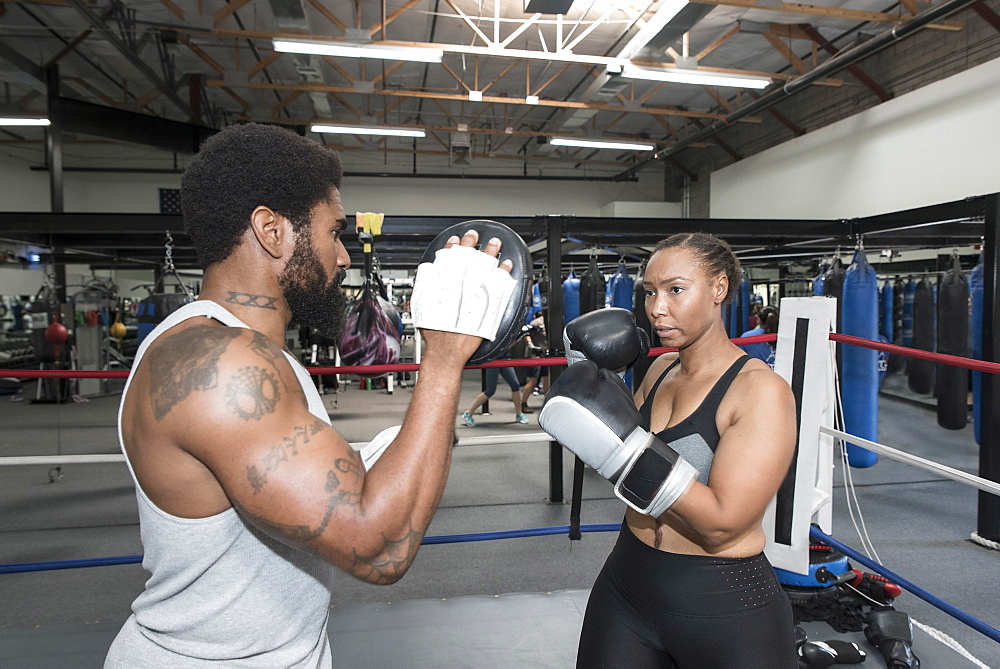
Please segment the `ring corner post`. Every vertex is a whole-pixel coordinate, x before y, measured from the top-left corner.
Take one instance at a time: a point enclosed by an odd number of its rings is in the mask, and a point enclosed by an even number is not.
[[[1000,232],[1000,192],[985,196],[983,249],[984,253],[982,355],[983,360],[1000,363],[1000,343],[995,339],[1000,333]],[[981,383],[982,417],[980,447],[980,477],[1000,483],[1000,383],[996,375],[983,373]],[[977,532],[981,538],[1000,542],[1000,497],[980,490],[978,502]]]
[[[547,327],[551,330],[548,334],[550,356],[558,356],[564,354],[557,349],[562,342],[563,312],[561,281],[561,241],[563,230],[563,217],[553,216],[546,219],[546,247],[549,285],[548,289],[547,320]],[[549,442],[549,495],[547,500],[549,504],[564,504],[563,479],[563,450],[561,445],[554,440]],[[558,366],[551,366],[549,370],[550,387],[557,379],[561,370]]]

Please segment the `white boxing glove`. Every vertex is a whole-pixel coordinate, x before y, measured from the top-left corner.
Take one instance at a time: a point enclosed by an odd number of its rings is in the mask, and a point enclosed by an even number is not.
[[[450,247],[436,251],[434,263],[422,263],[417,269],[411,301],[414,328],[438,330],[477,336],[492,341],[496,336],[504,313],[517,283],[510,273],[499,267],[498,259],[474,248],[456,244]]]

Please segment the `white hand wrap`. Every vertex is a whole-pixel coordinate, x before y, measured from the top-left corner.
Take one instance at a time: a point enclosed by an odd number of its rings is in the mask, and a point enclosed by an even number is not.
[[[411,302],[414,326],[419,329],[439,330],[477,336],[492,341],[496,336],[505,310],[517,283],[510,273],[498,267],[498,259],[473,248],[457,245],[436,251],[434,263],[422,263],[417,270]]]
[[[395,439],[401,428],[401,424],[387,428],[379,433],[367,444],[359,449],[363,462],[366,471],[369,471],[373,465],[381,456],[388,446]]]

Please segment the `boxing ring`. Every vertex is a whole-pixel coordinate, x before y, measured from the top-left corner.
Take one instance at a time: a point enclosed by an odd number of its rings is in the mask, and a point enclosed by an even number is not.
[[[328,630],[338,663],[344,666],[534,666],[545,667],[572,666],[588,590],[565,590],[543,593],[518,593],[334,606]],[[777,528],[783,515],[793,520],[791,532],[770,531],[768,554],[775,566],[801,570],[810,541],[819,541],[840,550],[854,562],[886,578],[996,642],[1000,642],[1000,630],[942,600],[875,559],[832,536],[830,512],[835,441],[846,440],[904,464],[920,468],[990,494],[1000,494],[998,483],[910,454],[903,449],[863,439],[832,427],[829,402],[798,398],[803,417],[796,468],[803,483],[783,504],[776,499],[764,523]],[[915,621],[913,632],[914,648],[924,667],[981,667],[994,658],[973,658]],[[827,328],[812,346],[829,363],[832,341],[958,365],[993,374],[1000,372],[1000,364],[946,356],[833,334]],[[425,546],[572,534],[574,524],[499,531],[426,536]],[[100,558],[0,565],[0,580],[7,574],[141,563],[141,554]],[[65,455],[61,456],[23,456],[0,458],[0,466],[89,464],[123,462],[122,455]],[[868,666],[882,666],[881,656],[860,633],[836,633],[823,622],[802,623],[811,639],[842,639],[856,642],[871,654]],[[808,383],[811,388],[832,386],[833,379],[809,380],[800,360],[778,360],[776,368],[792,385]],[[388,365],[368,368],[330,367],[309,369],[314,374],[381,373],[415,371],[418,365]],[[104,652],[121,622],[94,627],[89,643],[94,657]],[[60,372],[27,370],[8,375],[31,379],[44,376],[79,377],[122,377],[122,372]],[[478,367],[564,365],[564,358],[495,361]],[[55,641],[26,634],[14,645],[27,655]],[[457,446],[486,447],[500,442],[496,436],[459,438]],[[797,347],[782,344],[782,336],[794,337],[795,328],[785,326],[785,314],[794,312],[782,305],[782,327],[777,335],[779,352]],[[580,533],[617,532],[619,523],[580,524]],[[546,443],[552,440],[541,431],[517,434],[518,443]],[[773,334],[734,341],[744,343],[776,340]],[[815,442],[814,453],[805,455],[804,442]],[[18,666],[5,659],[0,648],[0,665]],[[352,442],[352,447],[359,448],[366,442]]]

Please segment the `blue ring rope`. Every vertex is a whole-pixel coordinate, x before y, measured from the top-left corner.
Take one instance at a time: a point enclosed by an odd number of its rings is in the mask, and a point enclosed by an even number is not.
[[[105,566],[141,563],[144,555],[127,555],[127,556],[30,563],[0,564],[0,574],[18,573]],[[458,543],[564,534],[568,534],[571,527],[567,525],[524,529],[452,535],[428,536],[423,539],[422,545]],[[621,527],[621,523],[581,525],[580,532],[597,532],[618,531]]]
[[[810,527],[810,537],[833,547],[877,573],[889,579],[924,600],[995,641],[1000,642],[1000,631],[926,591],[913,583],[814,527]],[[525,529],[425,537],[421,543],[425,545],[472,542],[553,535],[568,534],[570,529],[568,525]],[[141,563],[143,555],[131,555],[102,558],[0,565],[0,574],[67,569]],[[621,523],[581,525],[580,531],[585,533],[619,531]]]
[[[1000,642],[1000,631],[949,603],[935,596],[880,564],[831,537],[815,527],[810,527],[810,534],[811,538],[822,542],[836,549],[877,573],[889,579],[903,588],[995,641]]]

